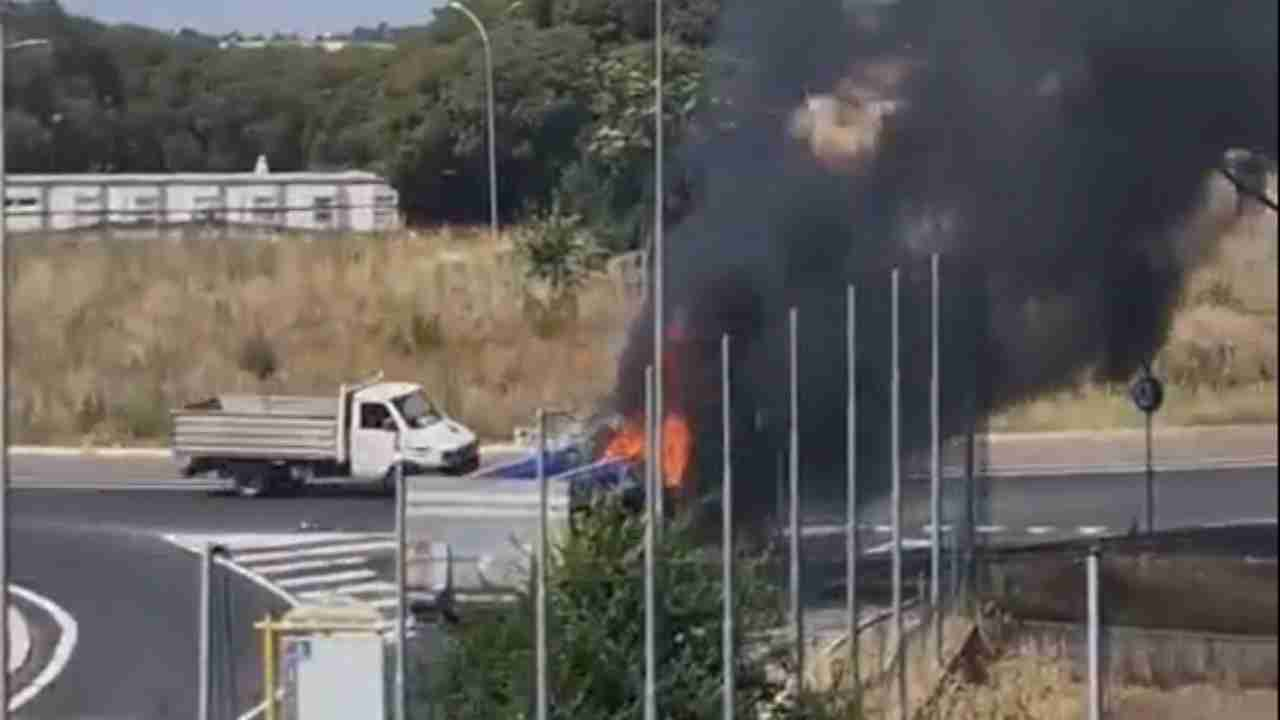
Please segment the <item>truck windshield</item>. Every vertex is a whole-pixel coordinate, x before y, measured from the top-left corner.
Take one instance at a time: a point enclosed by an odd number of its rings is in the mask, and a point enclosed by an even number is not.
[[[424,428],[439,422],[442,418],[440,414],[422,392],[415,392],[401,397],[394,400],[394,404],[406,423],[411,428]]]

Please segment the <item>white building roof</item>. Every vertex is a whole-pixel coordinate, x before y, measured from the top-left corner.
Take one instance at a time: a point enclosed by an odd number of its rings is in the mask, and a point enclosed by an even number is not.
[[[272,184],[304,184],[387,183],[385,179],[373,173],[362,171],[349,170],[338,172],[283,172],[264,174],[249,172],[225,173],[166,173],[144,174],[109,173],[69,174],[7,174],[6,179],[9,184],[30,184],[71,185],[82,184],[103,185],[212,184],[228,185],[233,184],[255,185]]]

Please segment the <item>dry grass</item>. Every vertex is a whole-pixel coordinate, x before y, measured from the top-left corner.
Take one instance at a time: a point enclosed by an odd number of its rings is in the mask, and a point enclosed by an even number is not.
[[[481,232],[448,230],[388,237],[144,240],[76,241],[24,237],[14,242],[14,276],[11,287],[14,437],[17,442],[159,442],[168,428],[168,409],[178,403],[230,390],[328,394],[340,382],[381,369],[390,377],[420,380],[446,408],[490,438],[508,437],[514,425],[526,423],[540,403],[585,410],[612,386],[616,355],[632,311],[614,278],[598,277],[581,293],[579,321],[548,338],[535,333],[524,309],[525,287],[507,241],[495,245]],[[1273,213],[1246,214],[1229,227],[1216,255],[1194,276],[1157,369],[1170,380],[1169,399],[1158,420],[1167,426],[1277,421],[1277,236]],[[1075,390],[1033,400],[992,418],[993,430],[1103,429],[1141,424],[1123,389],[1085,383]]]
[[[1009,409],[992,418],[989,427],[994,432],[1026,432],[1072,430],[1099,430],[1142,427],[1145,418],[1134,406],[1125,387],[1089,385],[1075,390],[1038,398]],[[1275,423],[1277,419],[1277,384],[1273,381],[1217,389],[1205,387],[1197,389],[1175,384],[1168,386],[1165,407],[1157,414],[1157,426],[1177,426],[1259,424]]]
[[[1013,656],[1002,659],[988,666],[988,683],[949,687],[942,700],[938,717],[959,720],[1076,720],[1086,716],[1086,688],[1072,677],[1067,663],[1038,658]],[[1238,691],[1207,686],[1191,686],[1169,691],[1138,687],[1113,688],[1108,696],[1109,718],[1116,720],[1262,720],[1277,717],[1277,693],[1273,690]]]
[[[808,677],[808,687],[820,695],[832,699],[834,717],[848,717],[852,720],[875,720],[899,717],[896,672],[893,664],[896,644],[892,641],[890,623],[882,622],[860,633],[859,672],[864,688],[861,715],[855,715],[850,704],[847,634],[812,656]],[[907,685],[907,701],[912,710],[921,708],[933,693],[944,673],[932,649],[933,631],[925,625],[908,631],[904,669]],[[948,658],[954,655],[972,631],[973,623],[963,618],[949,617],[943,627],[943,655]]]
[[[420,235],[327,238],[135,240],[76,242],[23,238],[16,248],[12,294],[15,435],[18,442],[83,440],[97,443],[161,438],[167,430],[167,410],[179,403],[229,391],[329,393],[340,383],[382,369],[388,377],[421,381],[439,402],[486,437],[508,436],[514,423],[526,422],[541,402],[587,408],[612,386],[615,352],[629,312],[608,278],[595,278],[580,296],[580,319],[549,338],[534,336],[524,318],[522,274],[505,243],[496,246],[479,232],[446,231]]]

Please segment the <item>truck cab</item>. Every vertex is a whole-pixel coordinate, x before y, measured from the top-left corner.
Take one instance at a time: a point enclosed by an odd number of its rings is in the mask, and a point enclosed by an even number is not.
[[[351,475],[356,478],[375,479],[385,477],[392,467],[397,455],[403,458],[408,473],[440,469],[463,472],[474,469],[479,463],[477,439],[473,432],[450,418],[436,408],[420,385],[410,383],[380,382],[350,392],[347,416],[349,425],[347,448]]]

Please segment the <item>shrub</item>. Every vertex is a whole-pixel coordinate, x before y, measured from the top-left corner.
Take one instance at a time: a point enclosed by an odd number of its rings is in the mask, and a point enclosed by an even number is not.
[[[549,703],[552,717],[560,719],[625,720],[643,717],[644,598],[643,593],[643,520],[630,516],[616,500],[600,503],[552,553],[548,570],[548,616]],[[663,532],[657,577],[663,632],[659,634],[659,691],[663,717],[677,720],[720,718],[721,646],[721,570],[697,544],[687,520]],[[517,605],[482,618],[465,619],[446,642],[446,656],[436,665],[439,679],[433,696],[440,717],[450,720],[514,720],[528,716],[532,694],[533,587],[523,589]],[[738,642],[777,626],[781,619],[779,596],[766,582],[763,562],[741,559],[736,580]],[[738,706],[741,717],[752,717],[774,704],[782,688],[765,676],[770,654],[738,653]]]
[[[590,274],[602,268],[606,255],[585,230],[579,215],[563,213],[557,204],[548,212],[536,217],[516,234],[515,240],[518,251],[525,262],[527,278],[544,286],[552,297],[574,292],[580,288]]]
[[[279,360],[274,345],[260,327],[255,333],[246,338],[242,345],[239,357],[239,368],[253,375],[260,381],[264,381],[272,377],[279,370]]]

